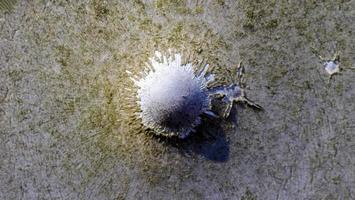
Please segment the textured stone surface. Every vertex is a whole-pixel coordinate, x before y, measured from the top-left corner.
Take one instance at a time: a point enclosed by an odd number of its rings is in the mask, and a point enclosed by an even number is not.
[[[0,18],[0,199],[355,199],[355,71],[344,70],[342,74],[334,76],[328,85],[328,75],[320,62],[319,55],[330,57],[338,50],[341,54],[341,68],[354,67],[354,32],[355,0],[325,1],[231,1],[163,0],[153,1],[93,1],[57,1],[53,2],[27,1],[18,3],[12,11],[1,11]],[[222,83],[236,81],[232,73],[241,59],[246,69],[247,95],[265,108],[263,113],[241,106],[236,106],[236,110],[230,119],[217,121],[207,119],[197,134],[185,142],[173,141],[151,137],[143,132],[138,122],[133,120],[130,105],[134,105],[130,93],[124,89],[132,87],[125,70],[138,72],[155,50],[166,51],[169,47],[190,56],[189,61],[194,62],[205,60],[219,76],[217,82]]]

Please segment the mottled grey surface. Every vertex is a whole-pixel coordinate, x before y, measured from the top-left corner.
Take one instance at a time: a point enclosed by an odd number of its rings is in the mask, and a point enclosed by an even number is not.
[[[196,0],[120,1],[93,1],[47,1],[29,1],[19,2],[12,11],[1,11],[0,20],[0,199],[287,199],[355,199],[355,72],[348,69],[354,67],[355,25],[355,1],[342,0],[276,1],[221,0],[211,1]],[[184,142],[153,137],[143,131],[139,122],[132,117],[135,104],[132,92],[124,89],[133,87],[124,70],[139,72],[154,50],[165,51],[170,48],[190,56],[185,59],[194,63],[204,59],[217,75],[219,84],[236,81],[231,74],[241,59],[246,69],[247,95],[265,108],[263,112],[239,105],[229,120],[205,120],[204,124],[195,135]],[[319,55],[331,57],[336,51],[340,51],[343,74],[334,76],[328,85],[328,76],[320,62]],[[224,107],[215,101],[215,111]]]

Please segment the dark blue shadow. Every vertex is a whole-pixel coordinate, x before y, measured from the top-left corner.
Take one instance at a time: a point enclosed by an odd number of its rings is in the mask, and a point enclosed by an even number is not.
[[[230,152],[229,145],[224,132],[222,128],[219,126],[220,122],[218,119],[213,120],[211,119],[204,119],[201,125],[197,129],[195,133],[193,133],[188,137],[184,139],[174,138],[167,138],[156,136],[161,141],[166,144],[175,148],[181,153],[185,155],[191,155],[196,154],[200,155],[204,158],[216,162],[224,162],[228,161]]]

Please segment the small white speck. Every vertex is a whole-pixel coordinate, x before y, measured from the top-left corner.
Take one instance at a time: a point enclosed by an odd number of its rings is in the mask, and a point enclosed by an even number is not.
[[[326,70],[328,74],[332,75],[339,72],[340,70],[339,63],[335,61],[326,61],[324,64],[325,70]]]

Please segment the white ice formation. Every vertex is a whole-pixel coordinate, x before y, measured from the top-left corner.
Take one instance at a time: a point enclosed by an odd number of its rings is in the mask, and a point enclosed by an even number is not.
[[[138,102],[141,111],[139,114],[144,125],[152,129],[159,134],[170,136],[177,136],[181,138],[187,137],[201,121],[201,115],[205,114],[214,115],[210,110],[211,102],[207,87],[208,82],[213,79],[204,77],[209,66],[207,64],[199,73],[195,74],[192,64],[183,65],[181,59],[181,55],[176,53],[174,57],[163,56],[157,51],[154,58],[150,58],[150,62],[140,79],[132,78],[135,84],[138,88],[137,94]]]
[[[139,116],[144,126],[152,129],[155,133],[166,136],[177,136],[180,138],[186,138],[190,133],[195,131],[196,126],[200,124],[202,115],[217,117],[211,110],[211,102],[212,98],[223,98],[223,102],[227,105],[222,117],[228,117],[235,102],[241,102],[258,109],[262,108],[248,99],[247,98],[242,87],[243,72],[244,68],[239,64],[237,74],[240,84],[223,85],[212,88],[207,87],[208,83],[214,80],[214,74],[207,74],[208,68],[208,64],[196,73],[192,64],[182,64],[181,55],[177,54],[171,57],[167,57],[156,51],[154,58],[150,58],[150,63],[147,63],[147,67],[142,72],[140,77],[131,77],[137,88],[137,103],[140,109]],[[127,72],[131,75],[133,73]]]

